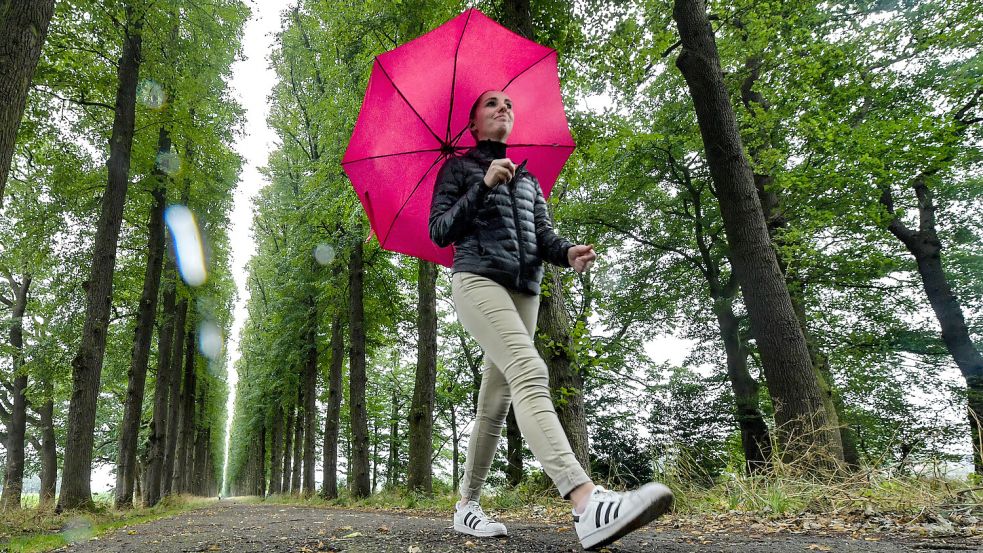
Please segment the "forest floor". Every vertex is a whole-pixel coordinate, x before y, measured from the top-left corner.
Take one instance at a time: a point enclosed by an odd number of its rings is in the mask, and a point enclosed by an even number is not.
[[[577,552],[582,550],[570,523],[559,520],[555,513],[537,512],[535,507],[521,515],[494,514],[508,524],[508,538],[478,539],[453,532],[449,514],[389,510],[360,510],[347,508],[261,502],[255,499],[225,499],[167,518],[119,529],[92,539],[82,531],[80,541],[58,550],[68,553],[149,552],[171,553],[224,551],[265,553],[362,552],[416,553],[473,551],[504,553]],[[825,517],[812,517],[755,522],[747,517],[723,515],[683,516],[670,515],[637,531],[607,548],[610,553],[649,552],[801,552],[820,551],[853,552],[948,551],[983,551],[983,532],[974,525],[960,528],[930,520],[908,527]]]

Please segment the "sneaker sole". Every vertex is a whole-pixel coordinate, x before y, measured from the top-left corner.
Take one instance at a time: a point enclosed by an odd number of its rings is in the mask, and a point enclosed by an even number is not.
[[[478,531],[473,529],[466,525],[454,522],[454,530],[458,532],[477,537],[485,538],[488,537],[494,537],[507,536],[507,529],[500,532],[496,531]]]
[[[624,524],[616,527],[613,525],[585,538],[580,543],[585,550],[594,550],[605,546],[617,540],[642,526],[649,523],[668,511],[672,506],[674,497],[670,489],[660,484],[653,484],[660,488],[660,493],[650,505],[635,513],[630,513],[622,519]]]

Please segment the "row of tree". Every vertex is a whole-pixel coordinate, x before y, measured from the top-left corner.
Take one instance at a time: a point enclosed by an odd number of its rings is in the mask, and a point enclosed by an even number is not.
[[[242,119],[241,110],[229,96],[228,81],[248,9],[239,1],[182,1],[56,2],[7,2],[0,12],[5,55],[0,62],[2,117],[0,121],[0,194],[4,199],[0,220],[0,272],[9,284],[0,299],[9,309],[9,345],[4,344],[0,399],[5,449],[3,509],[21,507],[24,477],[40,464],[40,506],[52,505],[59,480],[58,509],[91,508],[93,464],[115,467],[115,506],[131,507],[135,497],[152,506],[169,493],[213,494],[218,488],[223,461],[226,389],[224,360],[198,344],[229,327],[234,290],[230,275],[228,233],[233,190],[242,162],[231,146]],[[210,270],[206,284],[186,285],[167,227],[169,204],[187,205],[197,214]]]
[[[980,7],[971,2],[699,2],[539,2],[502,0],[477,5],[514,31],[558,49],[569,114],[578,146],[550,200],[560,232],[597,245],[602,260],[587,276],[547,271],[536,342],[548,366],[558,414],[579,459],[599,474],[634,483],[693,459],[708,480],[725,469],[754,471],[768,466],[780,451],[784,460],[848,470],[865,462],[903,469],[913,461],[973,449],[977,472],[980,464],[981,329],[977,314],[983,300],[980,207]],[[446,274],[423,262],[391,255],[367,240],[363,214],[338,164],[358,111],[372,57],[429,30],[467,7],[458,2],[371,2],[341,7],[301,1],[286,10],[273,61],[278,74],[269,123],[282,139],[265,170],[271,184],[261,194],[253,216],[259,254],[249,263],[249,315],[243,334],[229,470],[231,490],[244,493],[316,492],[313,476],[321,439],[325,497],[336,497],[341,476],[354,496],[368,495],[379,483],[431,490],[434,461],[451,464],[451,485],[459,478],[460,441],[473,416],[482,353],[453,320]],[[672,331],[692,344],[682,368],[654,362],[646,351],[653,335]],[[505,480],[520,481],[524,452],[513,416],[507,423]]]

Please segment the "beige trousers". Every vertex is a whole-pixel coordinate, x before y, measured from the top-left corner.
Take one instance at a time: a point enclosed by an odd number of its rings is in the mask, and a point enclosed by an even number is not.
[[[535,348],[534,339],[540,297],[511,291],[489,279],[472,273],[458,272],[452,276],[452,296],[459,320],[484,350],[484,371],[479,392],[476,422],[470,438],[461,495],[468,500],[477,500],[495,455],[510,404],[514,407],[519,428],[533,453],[565,499],[574,488],[591,481],[576,459],[557,417],[551,397],[547,367]]]

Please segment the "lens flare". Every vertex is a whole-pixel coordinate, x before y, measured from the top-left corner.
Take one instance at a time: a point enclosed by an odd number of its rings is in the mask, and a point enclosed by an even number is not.
[[[149,79],[143,79],[138,86],[137,97],[139,102],[147,107],[157,110],[162,108],[166,100],[166,94],[162,86],[154,81]]]
[[[316,247],[314,253],[315,260],[322,266],[330,264],[335,259],[335,250],[331,245],[325,244],[321,244]]]
[[[199,349],[202,355],[212,361],[219,359],[222,353],[224,344],[224,340],[222,332],[218,325],[211,321],[203,321],[199,326],[198,332],[199,342]]]
[[[168,207],[165,212],[165,221],[173,239],[179,272],[186,283],[191,286],[200,286],[206,281],[207,275],[202,238],[194,214],[186,206],[174,204]]]

